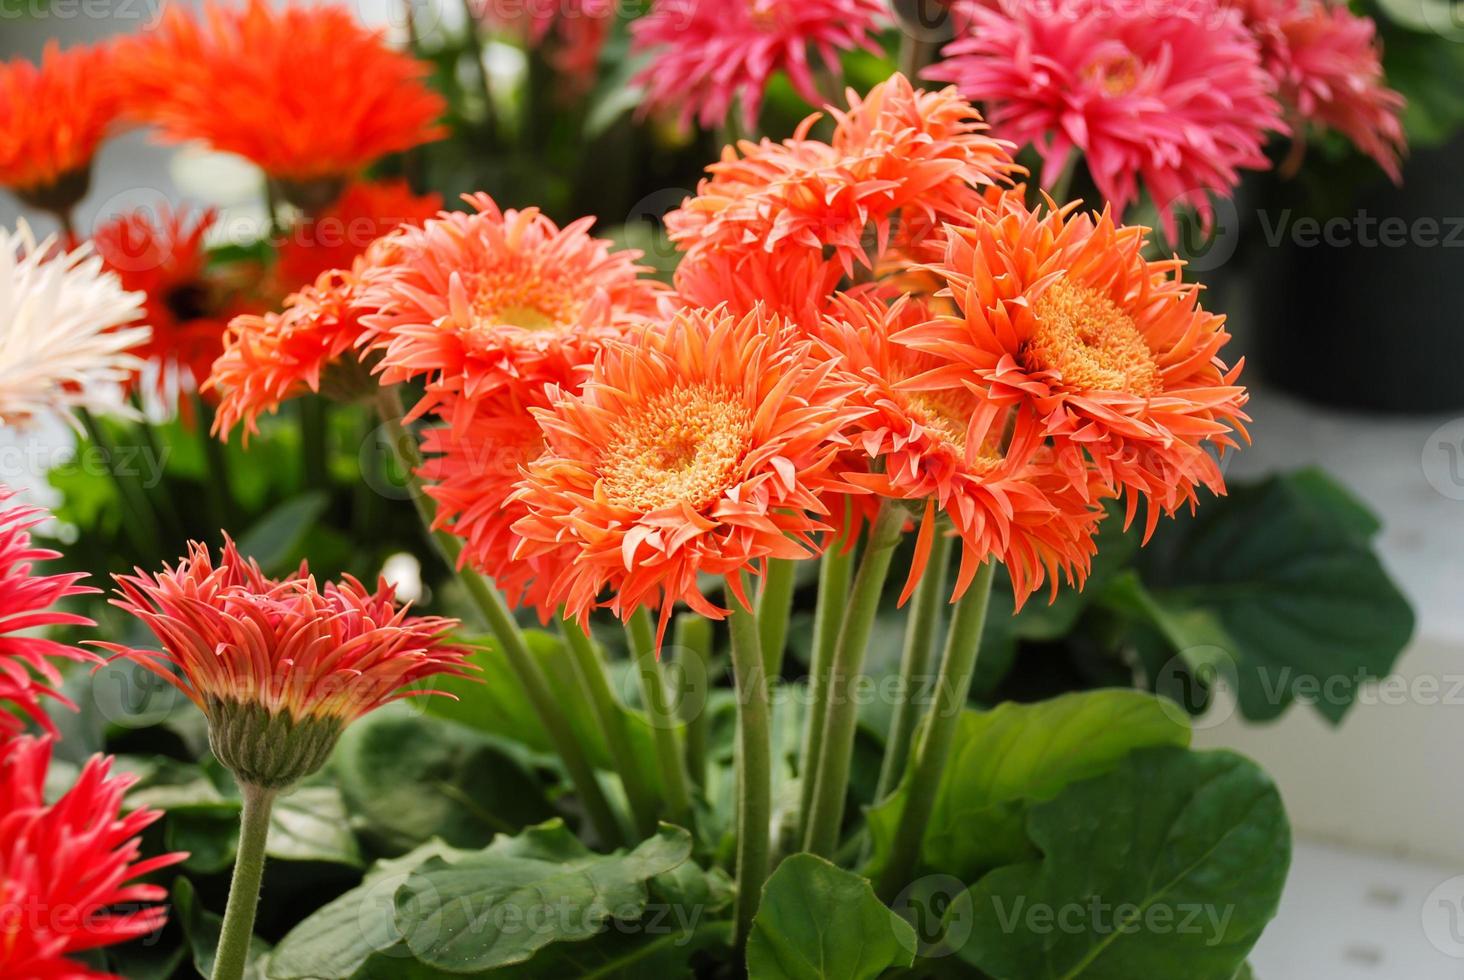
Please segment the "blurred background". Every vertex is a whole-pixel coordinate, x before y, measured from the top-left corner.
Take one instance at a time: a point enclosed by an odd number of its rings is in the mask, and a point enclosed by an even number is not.
[[[1228,477],[1251,478],[1312,465],[1326,470],[1382,516],[1381,559],[1417,610],[1417,632],[1392,677],[1367,683],[1355,706],[1334,726],[1318,711],[1292,710],[1273,723],[1246,723],[1222,688],[1196,726],[1201,747],[1235,747],[1259,761],[1279,782],[1299,838],[1295,866],[1280,918],[1253,956],[1258,975],[1281,980],[1440,980],[1464,977],[1464,782],[1454,773],[1464,738],[1464,314],[1459,299],[1464,265],[1464,5],[1443,0],[1375,0],[1353,6],[1379,20],[1389,83],[1410,99],[1405,119],[1412,148],[1399,185],[1341,143],[1314,145],[1301,177],[1250,176],[1233,202],[1221,202],[1214,234],[1179,247],[1211,290],[1209,307],[1228,314],[1252,392],[1253,446],[1231,459]],[[726,134],[679,130],[670,120],[634,119],[633,62],[619,33],[610,39],[598,73],[583,91],[567,91],[543,59],[512,30],[468,32],[464,10],[454,2],[409,0],[414,31],[453,107],[455,136],[429,153],[424,181],[450,201],[461,191],[485,189],[506,206],[540,204],[558,221],[594,213],[599,233],[640,247],[663,269],[675,264],[658,219],[688,195]],[[259,172],[242,160],[193,148],[163,148],[138,130],[107,142],[77,218],[83,229],[124,211],[170,201],[218,207],[215,245],[248,244],[266,228]],[[66,45],[155,25],[162,0],[0,0],[0,58],[35,57],[52,38]],[[0,479],[55,501],[35,436],[0,432]],[[784,81],[775,80],[762,123],[768,134],[787,132],[808,108]],[[405,44],[408,20],[398,0],[354,0],[354,14]],[[884,76],[879,60],[855,53],[844,64],[849,83],[860,90]],[[49,231],[51,219],[0,193],[0,225],[22,216]],[[72,437],[59,429],[44,437],[65,448]]]

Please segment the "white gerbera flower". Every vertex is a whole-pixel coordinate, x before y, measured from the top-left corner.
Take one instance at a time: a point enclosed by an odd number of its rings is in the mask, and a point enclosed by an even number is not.
[[[78,427],[71,410],[83,408],[100,412],[131,414],[122,397],[122,385],[143,363],[127,352],[150,337],[150,327],[131,325],[142,315],[144,295],[125,291],[118,277],[104,268],[87,243],[68,253],[57,248],[55,235],[38,243],[28,224],[22,219],[13,233],[0,227],[0,425],[22,425],[37,417],[54,416]]]

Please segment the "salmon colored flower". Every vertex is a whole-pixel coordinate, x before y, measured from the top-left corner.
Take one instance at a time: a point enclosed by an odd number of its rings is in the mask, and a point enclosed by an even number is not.
[[[1019,604],[1049,578],[1055,593],[1060,576],[1081,586],[1095,550],[1094,531],[1105,510],[1095,501],[1095,486],[1076,487],[1056,466],[1033,426],[1016,428],[1017,437],[1004,444],[1010,413],[987,412],[983,393],[960,383],[932,389],[924,379],[944,365],[939,357],[904,347],[892,339],[906,328],[928,320],[929,312],[922,302],[901,300],[888,307],[875,297],[840,296],[820,330],[821,338],[843,358],[843,364],[863,385],[856,399],[872,410],[859,424],[856,441],[875,464],[848,472],[847,480],[868,492],[916,503],[923,513],[914,564],[901,601],[909,597],[922,573],[939,514],[945,516],[963,543],[963,558],[953,598],[962,596],[979,566],[992,557],[1007,565]]]
[[[49,517],[41,508],[17,505],[0,510],[0,739],[16,734],[28,719],[53,732],[55,728],[38,703],[42,696],[51,697],[70,707],[75,707],[56,689],[62,678],[52,660],[87,661],[96,658],[85,651],[36,635],[36,631],[56,626],[92,626],[96,624],[86,617],[57,610],[58,603],[69,597],[94,593],[99,590],[79,585],[84,573],[36,574],[33,563],[61,557],[57,552],[36,546],[29,531]],[[0,505],[10,501],[15,492],[0,484]]]
[[[264,0],[252,0],[240,10],[210,1],[199,16],[180,5],[169,6],[156,30],[122,43],[117,57],[130,114],[153,126],[170,142],[201,141],[253,161],[275,179],[295,185],[342,182],[382,156],[440,138],[445,132],[436,123],[446,104],[425,85],[429,66],[390,48],[379,34],[359,25],[345,6],[287,6],[277,10]]]
[[[712,308],[723,305],[734,314],[746,315],[760,306],[767,312],[804,325],[815,324],[826,308],[843,275],[838,263],[826,261],[820,252],[809,249],[783,249],[771,254],[760,250],[739,253],[710,248],[679,262],[674,281],[678,297],[685,305]]]
[[[404,180],[360,181],[349,184],[337,200],[322,211],[304,216],[287,234],[279,249],[275,272],[281,294],[295,291],[333,270],[348,270],[374,241],[404,224],[418,225],[437,214],[442,209],[442,198],[436,193],[415,195]]]
[[[697,263],[706,252],[724,251],[736,256],[791,248],[821,253],[831,251],[845,275],[852,275],[855,265],[875,266],[897,233],[913,241],[954,217],[981,207],[981,188],[1009,182],[1011,176],[1022,172],[1009,156],[1008,145],[988,137],[979,113],[951,88],[936,92],[916,91],[905,77],[897,74],[862,98],[851,91],[849,110],[830,109],[836,124],[829,144],[808,138],[818,115],[807,118],[790,140],[728,147],[693,197],[666,218],[669,237],[689,254],[686,262]]]
[[[677,600],[714,619],[726,614],[699,591],[698,574],[726,576],[737,591],[739,570],[755,571],[768,558],[804,558],[816,552],[815,533],[829,530],[820,494],[838,487],[830,466],[849,443],[842,433],[862,413],[847,402],[853,386],[786,323],[759,310],[740,318],[724,311],[683,310],[662,327],[645,327],[628,340],[607,344],[580,396],[562,395],[537,413],[549,449],[530,465],[515,497],[530,513],[513,526],[522,539],[518,557],[570,552],[574,560],[562,562],[549,589],[554,604],[585,620],[606,587],[613,592],[605,604],[625,619],[641,607],[659,608],[662,631]]]
[[[1208,0],[1181,0],[1160,4],[1133,3],[1129,0],[1058,0],[1037,4],[1022,0],[992,0],[968,8],[973,22],[968,35],[945,47],[946,60],[928,70],[928,77],[955,82],[964,94],[984,103],[995,133],[1019,144],[1031,144],[1044,159],[1043,186],[1054,187],[1075,150],[1081,151],[1100,193],[1120,216],[1138,198],[1140,179],[1172,228],[1172,208],[1188,204],[1208,220],[1211,213],[1210,194],[1229,196],[1240,180],[1240,170],[1269,168],[1263,149],[1269,131],[1285,132],[1272,82],[1261,66],[1259,49],[1237,13]]]
[[[89,186],[91,163],[101,143],[117,129],[122,106],[118,90],[111,77],[112,49],[104,45],[72,47],[63,52],[54,40],[46,45],[39,65],[20,59],[0,64],[0,183],[33,206],[64,215],[84,196]]]
[[[642,276],[638,250],[612,251],[610,242],[590,237],[591,217],[560,228],[536,209],[502,211],[490,197],[482,193],[467,197],[474,213],[445,212],[416,229],[405,229],[393,237],[400,251],[393,260],[370,271],[364,303],[377,311],[363,317],[372,350],[382,351],[382,382],[387,385],[426,375],[433,391],[476,398],[507,386],[574,382],[606,339],[618,335],[625,325],[658,314],[665,287]]]
[[[1376,161],[1395,182],[1401,180],[1399,160],[1406,147],[1406,135],[1399,117],[1406,103],[1403,96],[1386,86],[1374,21],[1351,12],[1345,4],[1321,0],[1229,0],[1241,10],[1260,43],[1266,68],[1279,84],[1281,98],[1288,111],[1303,123],[1340,132]]]
[[[764,94],[772,74],[782,69],[800,96],[812,106],[824,102],[814,76],[816,69],[840,73],[840,53],[861,48],[879,54],[876,35],[889,20],[884,4],[876,0],[801,0],[796,4],[778,0],[658,0],[647,14],[632,23],[635,51],[652,53],[652,61],[635,79],[647,89],[642,111],[677,110],[683,128],[695,118],[703,128],[712,129],[724,123],[735,99],[740,100],[745,129],[755,130]]]
[[[144,316],[152,331],[150,341],[133,349],[133,353],[155,366],[160,394],[196,390],[206,377],[223,347],[227,300],[207,275],[208,258],[204,238],[216,220],[216,212],[165,209],[155,216],[141,210],[119,215],[98,228],[93,235],[94,246],[108,268],[119,276],[125,289],[145,295]]]
[[[112,603],[151,628],[163,650],[134,649],[108,642],[96,644],[157,674],[191,699],[207,715],[214,754],[247,786],[286,787],[323,765],[340,731],[354,719],[402,697],[433,693],[408,687],[434,675],[466,675],[468,650],[448,643],[447,634],[459,624],[451,619],[412,616],[395,604],[393,591],[383,580],[373,593],[352,577],[320,587],[303,564],[297,574],[278,581],[265,577],[255,561],[242,558],[230,540],[215,563],[204,545],[191,542],[188,556],[158,573],[115,576],[119,595]]]
[[[950,226],[944,260],[932,268],[945,278],[959,311],[898,332],[893,340],[939,357],[946,363],[923,374],[918,384],[929,391],[970,386],[982,397],[970,426],[977,432],[992,432],[996,420],[1015,410],[1018,429],[1035,425],[1035,436],[1052,443],[1059,466],[1076,488],[1087,488],[1089,467],[1096,467],[1106,486],[1126,491],[1131,520],[1140,494],[1151,500],[1146,527],[1152,532],[1160,508],[1171,513],[1183,502],[1194,502],[1196,485],[1223,494],[1221,470],[1206,447],[1235,447],[1234,432],[1244,437],[1246,391],[1236,383],[1242,366],[1226,367],[1219,354],[1229,337],[1222,318],[1199,307],[1199,286],[1182,281],[1180,260],[1146,260],[1147,229],[1116,225],[1108,211],[1096,217],[1066,209],[1043,215],[1010,201],[1001,214],[967,227]]]
[[[141,938],[163,927],[166,917],[166,888],[140,883],[139,878],[184,860],[189,855],[177,852],[143,859],[140,833],[163,815],[142,807],[123,814],[125,792],[136,782],[132,775],[111,775],[112,759],[97,755],[87,762],[73,786],[53,802],[47,803],[46,787],[52,740],[16,737],[0,742],[0,975],[15,978],[54,978],[58,980],[119,980],[68,956]]]

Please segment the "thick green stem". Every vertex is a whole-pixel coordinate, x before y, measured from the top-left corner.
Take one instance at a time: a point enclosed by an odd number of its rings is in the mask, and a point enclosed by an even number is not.
[[[595,713],[597,724],[605,734],[614,765],[623,785],[638,835],[642,838],[654,835],[657,824],[657,803],[642,766],[637,762],[631,747],[625,711],[613,694],[602,659],[592,640],[576,621],[566,618],[560,620],[560,629],[572,656],[581,685]]]
[[[241,827],[234,869],[211,980],[241,980],[245,973],[266,858],[266,845],[272,807],[277,791],[249,785],[241,785],[242,802]]]
[[[846,611],[855,557],[853,548],[845,549],[846,542],[841,538],[830,543],[821,559],[808,687],[810,701],[800,754],[799,767],[801,790],[799,813],[799,840],[806,835],[808,817],[812,807],[815,784],[814,773],[822,750],[824,727],[826,718],[828,677],[838,639],[839,627]]]
[[[740,770],[737,818],[737,893],[735,913],[735,946],[740,949],[748,936],[769,869],[771,842],[771,726],[768,688],[755,614],[741,607],[734,599],[729,620],[738,710],[738,742]]]
[[[837,848],[844,812],[858,711],[851,688],[861,670],[880,599],[896,545],[908,515],[901,506],[887,499],[882,505],[858,568],[828,677],[823,739],[814,779],[814,795],[806,826],[804,848],[817,855],[830,858]]]
[[[940,619],[940,609],[946,586],[946,575],[950,544],[950,538],[938,532],[933,541],[925,572],[908,613],[905,643],[902,653],[900,681],[875,799],[878,803],[894,789],[904,772],[911,742],[919,717],[919,707],[913,696],[922,689],[930,670],[934,638]]]
[[[707,708],[707,694],[710,688],[710,666],[713,638],[712,622],[697,614],[683,613],[675,618],[673,641],[684,677],[695,689],[684,693],[678,704],[678,714],[686,726],[684,740],[686,764],[691,784],[705,789],[707,773],[707,751],[710,718]]]
[[[151,555],[158,549],[159,535],[157,518],[152,505],[138,484],[118,469],[119,458],[115,445],[99,420],[84,408],[79,408],[76,413],[94,446],[104,455],[107,472],[117,492],[122,507],[124,532],[131,538],[134,546],[144,555]]]
[[[620,826],[587,758],[542,669],[528,649],[525,638],[496,588],[473,570],[458,565],[463,543],[450,533],[432,530],[435,522],[435,503],[424,491],[417,473],[422,463],[414,436],[402,426],[403,406],[396,388],[382,387],[376,403],[393,450],[404,466],[406,487],[423,524],[450,569],[454,570],[501,648],[568,773],[590,819],[604,844],[612,847],[624,842]]]
[[[796,582],[798,563],[790,559],[769,559],[757,607],[761,645],[765,663],[766,674],[771,683],[781,675],[786,641]]]
[[[968,697],[984,627],[996,562],[991,559],[980,569],[970,587],[954,608],[941,669],[937,682],[935,702],[917,746],[904,803],[888,861],[878,883],[878,893],[887,900],[897,895],[912,879],[939,784],[947,764],[953,739]]]
[[[642,608],[632,615],[627,627],[647,714],[654,733],[659,765],[665,792],[669,821],[682,826],[690,826],[691,805],[682,751],[677,736],[678,719],[672,711],[667,699],[664,679],[658,654],[654,627],[646,610]]]
[[[327,428],[328,424],[327,402],[322,398],[314,395],[306,395],[298,400],[302,439],[301,447],[304,478],[307,487],[314,490],[324,490],[329,485]]]

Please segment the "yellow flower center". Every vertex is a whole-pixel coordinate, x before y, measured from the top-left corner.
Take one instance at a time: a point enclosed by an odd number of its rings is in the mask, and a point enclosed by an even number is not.
[[[625,420],[621,433],[602,451],[601,464],[606,495],[613,504],[633,511],[652,512],[681,502],[698,511],[721,497],[737,480],[737,469],[749,445],[752,413],[728,392],[706,384],[675,388],[653,398],[637,416]]]
[[[956,453],[964,456],[971,418],[976,408],[976,398],[968,390],[922,392],[910,395],[909,406],[914,417],[926,430],[934,433]],[[976,458],[966,460],[967,466],[984,474],[1002,463],[1000,448],[990,439],[986,444],[982,446]]]
[[[1148,398],[1161,389],[1160,370],[1135,320],[1108,297],[1093,288],[1061,279],[1053,283],[1033,305],[1038,327],[1032,339],[1023,346],[1022,359],[1028,369],[1056,371],[1067,385],[1080,389],[1122,392]]]
[[[1107,95],[1116,97],[1128,94],[1136,88],[1140,79],[1142,63],[1131,54],[1124,54],[1093,61],[1083,72],[1084,79],[1101,89]]]
[[[486,330],[508,326],[534,331],[559,329],[573,323],[586,305],[569,280],[537,269],[511,266],[480,272],[470,284],[470,292],[473,298],[474,328]]]

